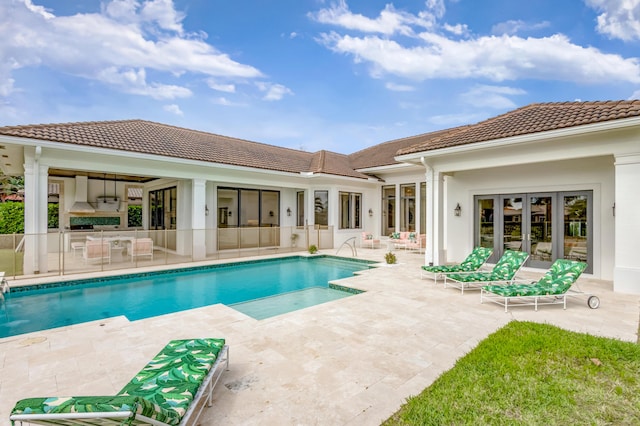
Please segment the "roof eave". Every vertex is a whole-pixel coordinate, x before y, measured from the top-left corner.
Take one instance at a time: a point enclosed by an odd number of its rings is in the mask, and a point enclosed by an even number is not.
[[[473,143],[469,143],[457,146],[417,152],[413,153],[396,156],[395,160],[400,162],[412,164],[421,164],[423,158],[443,156],[444,155],[452,155],[491,148],[520,144],[578,135],[589,133],[617,130],[635,126],[640,126],[640,117],[633,117],[629,118],[608,121],[566,128],[534,133]]]

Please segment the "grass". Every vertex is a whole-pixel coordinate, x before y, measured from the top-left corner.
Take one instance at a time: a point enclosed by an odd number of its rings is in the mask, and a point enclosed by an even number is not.
[[[5,271],[5,277],[11,277],[15,275],[22,275],[23,271],[23,253],[21,252],[16,253],[11,249],[0,249],[0,271]]]
[[[499,425],[640,424],[640,348],[639,344],[566,331],[551,325],[513,321],[484,340],[419,395],[409,398],[399,411],[386,421],[382,425],[444,425],[485,424]]]

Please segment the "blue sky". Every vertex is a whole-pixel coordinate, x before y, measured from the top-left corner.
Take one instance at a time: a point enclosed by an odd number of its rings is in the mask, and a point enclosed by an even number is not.
[[[534,102],[640,99],[640,0],[446,0],[408,1],[252,0],[0,0],[0,125],[143,119],[312,152],[323,149],[347,154],[389,140],[476,122]]]

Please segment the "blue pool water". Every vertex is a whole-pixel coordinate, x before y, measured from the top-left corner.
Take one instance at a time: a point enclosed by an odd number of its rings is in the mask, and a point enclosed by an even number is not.
[[[36,331],[123,315],[131,321],[219,303],[232,306],[259,319],[349,295],[347,292],[329,289],[328,281],[351,276],[357,271],[369,268],[370,264],[359,261],[349,261],[328,256],[300,257],[273,259],[163,272],[130,275],[100,280],[86,280],[67,283],[63,286],[34,288],[18,291],[14,288],[0,303],[0,338]],[[306,289],[319,289],[313,292],[303,292],[292,302],[291,295]],[[316,292],[320,295],[309,298]]]

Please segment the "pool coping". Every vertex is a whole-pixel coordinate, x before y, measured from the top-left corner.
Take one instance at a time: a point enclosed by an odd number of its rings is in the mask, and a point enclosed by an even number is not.
[[[200,271],[230,267],[241,266],[251,264],[272,262],[285,259],[299,259],[330,258],[343,260],[347,260],[354,263],[360,263],[368,265],[372,267],[379,262],[364,259],[348,258],[326,254],[308,255],[292,255],[244,260],[221,263],[214,263],[194,266],[176,267],[169,269],[161,269],[132,273],[123,273],[73,279],[61,280],[53,282],[47,282],[36,284],[28,284],[11,286],[9,293],[18,293],[32,291],[45,290],[64,287],[80,286],[90,284],[95,284],[117,279],[145,278],[162,275],[177,273]]]

